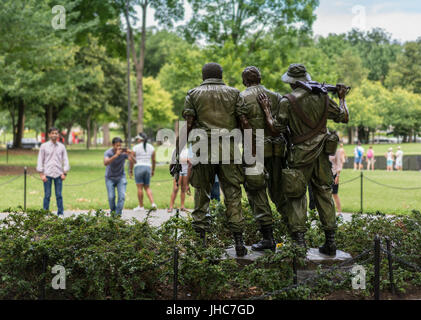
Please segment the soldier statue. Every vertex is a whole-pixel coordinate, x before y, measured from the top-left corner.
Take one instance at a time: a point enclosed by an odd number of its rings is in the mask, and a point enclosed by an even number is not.
[[[265,93],[271,101],[271,114],[276,114],[282,97],[278,94],[267,89],[261,84],[261,75],[259,69],[253,65],[245,68],[242,74],[243,84],[247,87],[241,94],[244,101],[243,105],[239,107],[237,112],[242,129],[252,129],[252,155],[255,156],[256,152],[256,129],[264,129],[264,165],[265,171],[258,175],[245,175],[245,187],[251,208],[253,212],[263,238],[259,243],[252,245],[252,250],[261,251],[268,249],[275,250],[275,242],[273,236],[273,220],[271,210],[267,196],[266,187],[267,185],[271,199],[275,204],[279,212],[282,212],[281,208],[283,196],[281,190],[280,177],[281,179],[282,163],[286,146],[282,134],[277,134],[274,138],[265,123],[265,117],[256,99],[260,93]],[[266,179],[266,172],[269,177]]]
[[[337,146],[337,141],[326,128],[327,119],[331,119],[335,122],[348,123],[348,112],[345,100],[347,89],[344,85],[338,84],[337,91],[340,102],[340,107],[328,95],[315,92],[300,84],[310,82],[311,78],[304,65],[300,64],[291,64],[281,80],[290,85],[293,91],[282,98],[277,112],[273,118],[271,110],[272,99],[265,94],[259,94],[258,101],[264,113],[267,126],[274,133],[282,132],[289,135],[289,142],[287,160],[289,170],[283,170],[282,181],[283,190],[287,197],[286,210],[288,225],[292,238],[296,244],[305,247],[305,240],[307,204],[305,191],[306,185],[311,184],[314,195],[315,202],[325,234],[325,244],[318,249],[322,253],[332,256],[336,255],[335,232],[337,227],[336,222],[335,210],[331,192],[332,176],[328,154],[334,152],[331,145]],[[288,179],[287,171],[295,178]],[[295,189],[292,193],[290,189]]]
[[[209,156],[207,163],[193,163],[190,182],[195,189],[193,217],[193,227],[205,244],[206,232],[210,232],[210,221],[209,206],[211,190],[214,183],[215,175],[217,173],[224,197],[228,226],[234,237],[237,256],[243,256],[248,253],[243,241],[244,218],[243,218],[241,202],[242,194],[241,185],[244,181],[244,175],[242,170],[241,155],[239,163],[235,163],[233,146],[230,142],[230,159],[228,164],[219,157],[216,162],[211,159],[212,152],[208,152]],[[201,85],[187,92],[184,109],[182,114],[187,123],[187,136],[189,136],[193,129],[201,129],[206,132],[208,143],[211,149],[216,147],[211,142],[211,135],[212,131],[225,129],[229,131],[235,129],[239,130],[236,114],[237,107],[242,104],[239,90],[228,86],[222,80],[223,72],[222,67],[216,63],[206,63],[202,69],[202,75],[203,81]],[[218,140],[216,148],[222,150],[221,140]],[[179,149],[184,147],[183,142],[180,142]],[[194,153],[193,157],[198,156]]]

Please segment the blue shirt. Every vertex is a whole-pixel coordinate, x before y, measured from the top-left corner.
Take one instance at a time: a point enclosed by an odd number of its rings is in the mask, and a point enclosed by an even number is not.
[[[127,154],[122,153],[122,154],[115,159],[108,165],[106,167],[105,177],[109,179],[115,180],[119,180],[125,176],[124,166],[125,162],[128,158]],[[111,148],[104,152],[104,159],[108,157],[109,158],[113,157],[115,154],[113,148]]]

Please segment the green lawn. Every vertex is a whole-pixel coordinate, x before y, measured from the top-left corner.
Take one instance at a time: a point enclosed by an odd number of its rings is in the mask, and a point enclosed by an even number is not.
[[[70,210],[100,208],[108,208],[108,204],[104,179],[103,153],[105,149],[94,149],[89,151],[69,148],[68,152],[71,169],[64,185],[63,192],[65,210]],[[386,213],[397,214],[407,214],[413,209],[421,210],[421,190],[398,190],[376,185],[368,180],[364,180],[364,212],[374,212],[378,210]],[[374,172],[363,171],[367,177],[384,184],[399,187],[421,187],[421,172],[414,171],[390,172],[379,170]],[[168,208],[172,186],[172,181],[168,171],[168,165],[157,167],[155,175],[152,179],[151,187],[157,204],[159,208]],[[2,193],[0,200],[0,210],[10,207],[16,207],[23,204],[23,176],[9,184],[0,186]],[[360,208],[360,180],[340,185],[339,195],[341,199],[344,212],[358,212]],[[27,185],[27,208],[38,208],[42,207],[43,191],[43,186],[40,180],[28,176]],[[37,158],[37,152],[19,152],[11,151],[9,155],[9,165],[35,167]],[[125,208],[134,208],[137,204],[136,186],[133,180],[128,180]],[[343,182],[359,176],[360,171],[344,170],[341,176]],[[0,172],[5,164],[5,153],[3,150],[0,154]],[[193,196],[187,197],[186,206],[192,209],[193,203]],[[73,187],[69,185],[84,183],[96,179],[100,180],[89,184],[77,187]],[[0,175],[0,184],[9,180],[11,176]],[[54,195],[51,202],[52,210],[56,209]],[[150,205],[148,200],[145,201],[146,207]],[[179,207],[179,197],[175,205]]]
[[[374,212],[379,211],[392,214],[404,214],[408,213],[413,209],[421,210],[421,172],[414,171],[392,172],[387,172],[383,169],[372,172],[363,171],[364,176],[382,184],[397,187],[406,188],[419,187],[419,190],[404,190],[394,189],[378,185],[373,182],[366,179],[363,180],[363,208],[364,212]],[[344,212],[360,212],[360,201],[361,179],[353,181],[339,186],[339,194]],[[342,172],[340,181],[345,182],[360,175],[360,171],[356,171],[349,169]]]

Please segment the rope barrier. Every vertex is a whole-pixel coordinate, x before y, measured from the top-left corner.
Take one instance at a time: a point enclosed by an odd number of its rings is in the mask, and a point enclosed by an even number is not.
[[[386,254],[390,254],[392,257],[392,258],[401,263],[412,268],[418,272],[421,272],[421,268],[417,266],[412,264],[413,263],[408,262],[401,258],[395,255],[389,251],[381,247],[381,251]]]
[[[23,176],[21,175],[14,177],[11,179],[0,184],[0,186],[8,184],[14,181],[15,179],[16,181],[19,177]]]
[[[404,190],[421,190],[421,187],[397,187],[384,184],[378,182],[372,179],[365,176],[363,177],[371,182],[381,186],[393,189]]]
[[[96,182],[100,180],[104,179],[104,177],[102,177],[100,178],[86,182],[85,183],[75,184],[71,185],[73,184],[67,184],[64,186],[69,187],[73,187],[86,185],[91,183]]]
[[[341,185],[351,182],[352,182],[360,178],[360,176],[358,176],[356,177],[351,179],[343,182],[341,181],[338,183]]]
[[[99,181],[103,179],[104,179],[104,177],[100,177],[100,178],[86,182],[78,184],[66,184],[66,187],[73,187],[86,185],[91,183]],[[153,180],[150,182],[168,182],[174,180],[172,179],[167,179],[163,180]],[[38,180],[42,181],[42,179],[38,177],[33,175],[34,174],[27,174],[34,178]]]

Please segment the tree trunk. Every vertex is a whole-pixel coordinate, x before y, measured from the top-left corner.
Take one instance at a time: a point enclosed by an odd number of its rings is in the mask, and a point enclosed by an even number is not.
[[[22,148],[22,141],[24,129],[25,117],[25,104],[23,100],[20,100],[18,106],[18,119],[16,135],[16,139],[14,142],[14,148]]]
[[[109,125],[110,124],[106,123],[102,125],[103,137],[103,145],[105,146],[109,146],[110,144],[110,134]]]
[[[350,127],[348,129],[347,127],[348,133],[348,144],[353,144],[353,129],[354,128]]]
[[[15,119],[15,107],[13,106],[9,106],[8,109],[11,117],[12,123],[12,127],[13,141],[13,145],[15,145],[17,129],[17,127]],[[6,134],[5,132],[5,136],[6,138]]]
[[[138,115],[137,132],[143,132],[144,129],[143,124],[143,82],[144,64],[145,56],[146,34],[146,21],[148,1],[145,0],[144,4],[142,8],[142,17],[141,42],[139,62],[139,76],[140,80],[138,86]]]
[[[65,144],[68,145],[70,144],[71,135],[71,131],[73,124],[71,123],[70,122],[66,128],[66,135]]]
[[[140,51],[139,55],[139,59],[137,58],[132,30],[129,19],[127,15],[125,15],[130,37],[130,47],[136,71],[137,98],[138,109],[137,126],[137,132],[142,132],[144,127],[143,126],[143,83],[144,63],[145,55],[146,33],[146,26],[147,8],[149,4],[147,0],[145,0],[142,6],[142,17],[141,38]]]
[[[94,140],[93,144],[96,148],[97,146],[97,142],[98,130],[98,126],[96,122],[94,122],[93,125],[93,136]]]
[[[46,106],[45,111],[45,118],[46,122],[45,132],[46,138],[48,134],[48,130],[52,127],[53,127],[54,123],[53,118],[53,107],[50,103],[50,105]],[[47,138],[46,139],[47,141]]]
[[[92,117],[88,116],[87,121],[87,128],[86,132],[87,130],[86,146],[87,150],[89,150],[91,145],[91,118]]]

